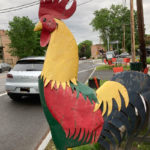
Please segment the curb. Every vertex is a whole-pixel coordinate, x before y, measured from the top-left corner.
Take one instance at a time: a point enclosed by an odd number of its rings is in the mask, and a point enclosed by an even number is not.
[[[44,137],[43,136],[42,140],[35,150],[45,150],[45,149],[49,142],[52,138],[51,133],[49,130]]]

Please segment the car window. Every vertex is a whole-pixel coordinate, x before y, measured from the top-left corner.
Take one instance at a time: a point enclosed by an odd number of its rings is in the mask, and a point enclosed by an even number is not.
[[[24,60],[22,61],[18,61],[14,68],[13,67],[13,71],[42,71],[44,60]]]

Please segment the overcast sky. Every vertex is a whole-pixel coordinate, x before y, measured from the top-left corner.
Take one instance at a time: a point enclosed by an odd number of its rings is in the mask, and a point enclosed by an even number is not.
[[[99,39],[98,32],[93,32],[92,26],[89,25],[94,16],[93,14],[95,10],[99,10],[102,8],[111,8],[109,7],[113,4],[117,5],[118,4],[125,4],[125,0],[77,0],[78,5],[77,9],[75,13],[70,19],[66,20],[64,20],[67,25],[70,29],[74,35],[76,39],[77,43],[81,42],[85,40],[89,40],[93,41],[94,44],[97,44],[101,42]],[[35,22],[39,21],[38,20],[38,10],[39,6],[37,5],[29,8],[21,9],[22,10],[6,13],[0,13],[0,29],[8,29],[8,22],[12,20],[14,16],[27,16]],[[0,10],[3,9],[17,6],[33,2],[37,1],[35,0],[6,0],[4,1],[0,0]],[[144,14],[146,29],[146,33],[149,34],[150,34],[150,0],[143,0],[144,8]],[[126,6],[130,7],[129,6],[129,0],[126,0]],[[134,7],[136,10],[136,0],[133,1],[135,1]],[[82,4],[84,5],[79,5]]]

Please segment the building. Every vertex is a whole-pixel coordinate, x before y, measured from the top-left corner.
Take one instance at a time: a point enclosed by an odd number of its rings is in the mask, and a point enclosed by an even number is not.
[[[17,57],[11,56],[10,52],[9,54],[10,47],[9,49],[10,40],[8,36],[9,35],[7,35],[5,30],[0,30],[0,62],[4,62],[12,65],[16,64],[16,61],[19,59]]]
[[[98,44],[94,45],[92,45],[91,50],[91,57],[93,58],[97,58],[103,55],[104,52],[105,54],[105,48],[102,46],[104,45]]]

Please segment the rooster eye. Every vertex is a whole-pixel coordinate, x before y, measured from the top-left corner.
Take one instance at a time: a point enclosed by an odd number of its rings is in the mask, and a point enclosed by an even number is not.
[[[44,17],[43,22],[46,22],[46,18],[45,19]]]

